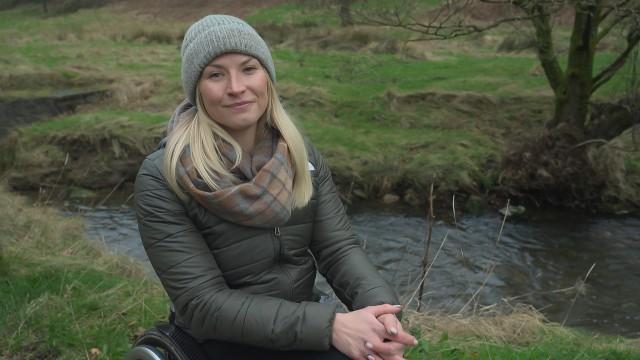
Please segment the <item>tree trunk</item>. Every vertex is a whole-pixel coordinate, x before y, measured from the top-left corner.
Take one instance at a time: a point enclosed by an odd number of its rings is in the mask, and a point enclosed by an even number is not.
[[[340,0],[339,3],[339,15],[341,22],[341,26],[344,27],[352,26],[353,24],[353,20],[351,14],[351,5],[353,1],[354,0]]]
[[[551,127],[555,127],[561,124],[565,124],[577,130],[584,131],[589,111],[589,101],[592,91],[593,66],[601,2],[597,0],[594,4],[575,4],[575,18],[570,45],[567,68],[565,72],[565,86],[555,94],[555,108],[554,117],[551,123]]]

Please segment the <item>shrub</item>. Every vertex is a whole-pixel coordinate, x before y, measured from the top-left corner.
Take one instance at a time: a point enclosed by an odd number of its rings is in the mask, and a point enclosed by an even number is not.
[[[500,52],[518,52],[526,50],[535,48],[536,40],[531,34],[516,33],[511,35],[506,36],[503,40],[498,46],[497,51]]]

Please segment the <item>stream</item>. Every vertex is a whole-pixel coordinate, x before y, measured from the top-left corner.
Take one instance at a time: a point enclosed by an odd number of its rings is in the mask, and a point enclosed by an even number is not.
[[[451,313],[496,304],[527,303],[540,310],[552,321],[561,322],[567,317],[566,324],[598,332],[639,338],[640,331],[640,219],[632,217],[582,216],[566,212],[529,214],[526,219],[507,219],[498,242],[503,219],[499,213],[466,217],[451,225],[437,220],[434,224],[429,259],[434,261],[427,275],[423,302],[427,309]],[[350,215],[354,229],[371,259],[385,278],[394,285],[405,303],[417,290],[426,241],[427,226],[423,217],[409,216],[393,210],[354,210]],[[140,242],[134,211],[127,207],[105,207],[91,208],[79,206],[72,213],[83,215],[89,237],[106,242],[109,248],[149,263]]]

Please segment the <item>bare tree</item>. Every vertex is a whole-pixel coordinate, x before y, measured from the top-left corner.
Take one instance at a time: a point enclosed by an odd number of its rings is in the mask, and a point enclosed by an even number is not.
[[[388,26],[404,29],[418,35],[410,41],[418,41],[453,38],[492,29],[506,23],[527,21],[532,25],[535,35],[535,46],[538,58],[549,85],[553,91],[555,102],[554,117],[547,122],[547,128],[554,129],[562,125],[569,127],[587,139],[592,138],[612,139],[633,125],[634,121],[630,113],[626,113],[622,106],[618,109],[619,113],[608,117],[608,123],[589,121],[589,105],[592,95],[621,69],[640,41],[640,0],[445,0],[442,5],[419,18],[416,14],[418,7],[415,0],[394,1],[392,6],[386,1],[370,1],[370,6],[361,7],[354,15],[357,22],[366,24]],[[562,66],[554,43],[552,21],[554,14],[570,9],[574,19],[572,27],[566,66]],[[612,62],[595,74],[594,59],[600,43],[609,36],[623,36],[626,44]],[[494,4],[504,7],[506,14],[487,23],[469,21],[469,14],[477,3]]]

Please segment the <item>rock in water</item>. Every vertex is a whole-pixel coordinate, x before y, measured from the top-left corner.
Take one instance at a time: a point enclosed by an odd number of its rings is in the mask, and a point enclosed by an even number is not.
[[[521,215],[525,213],[526,209],[524,206],[520,205],[515,205],[517,206],[512,206],[501,208],[498,212],[503,215],[508,217],[511,216],[516,216]]]
[[[400,198],[398,195],[392,194],[388,193],[390,194],[385,194],[382,199],[382,201],[386,204],[392,204],[398,202]]]

